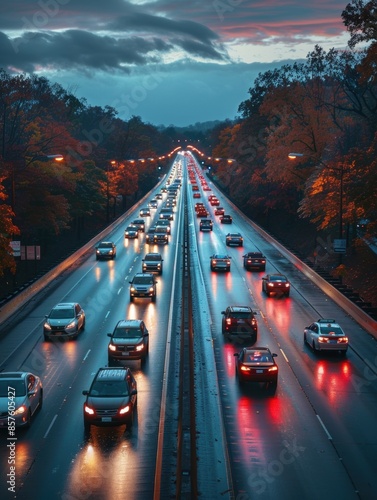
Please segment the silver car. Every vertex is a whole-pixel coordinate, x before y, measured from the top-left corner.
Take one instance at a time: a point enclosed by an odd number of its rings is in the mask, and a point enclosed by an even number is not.
[[[320,319],[304,329],[304,342],[308,344],[314,351],[337,351],[345,355],[347,351],[349,342],[347,337],[338,323],[336,323],[334,319]]]
[[[101,241],[96,247],[96,260],[109,259],[114,259],[116,256],[116,246],[113,242],[105,241]]]
[[[77,303],[58,303],[46,317],[43,327],[43,334],[46,341],[54,338],[58,338],[62,339],[67,338],[77,338],[81,330],[84,330],[86,318],[85,313],[81,306]]]
[[[38,376],[28,372],[2,372],[0,375],[0,428],[5,428],[10,429],[14,427],[29,427],[33,416],[37,410],[42,408],[43,400],[43,388],[41,380]]]

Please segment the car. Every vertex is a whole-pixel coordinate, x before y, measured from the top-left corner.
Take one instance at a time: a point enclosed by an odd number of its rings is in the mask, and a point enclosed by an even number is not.
[[[203,190],[206,191],[211,191],[211,188],[207,185],[203,185]]]
[[[308,344],[314,351],[337,351],[344,355],[346,354],[348,348],[349,342],[348,338],[338,323],[333,319],[319,319],[304,329],[304,343]]]
[[[148,203],[148,207],[151,209],[157,209],[158,207],[158,200],[154,199],[153,199]]]
[[[232,224],[233,220],[231,215],[225,214],[221,216],[220,217],[219,219],[222,224]]]
[[[136,225],[132,224],[130,224],[125,230],[124,236],[128,239],[134,239],[138,237],[139,231],[138,227]]]
[[[151,226],[147,232],[145,237],[146,241],[146,243],[150,244],[154,244],[155,242],[155,238],[156,226]]]
[[[201,196],[200,192],[196,192],[193,194],[193,198],[196,199],[201,198]]]
[[[260,252],[249,252],[244,255],[243,256],[243,267],[247,270],[252,270],[256,269],[260,271],[265,271],[266,263],[266,257]]]
[[[195,204],[195,212],[202,210],[205,210],[205,207],[203,202],[198,202],[196,203]]]
[[[89,432],[91,425],[98,426],[119,426],[125,424],[128,428],[133,425],[134,414],[137,404],[137,383],[131,371],[128,367],[111,368],[112,367],[103,367],[98,369],[95,375],[89,390],[83,390],[81,393],[87,397],[83,405],[83,416],[85,432]]]
[[[169,235],[171,234],[171,222],[167,219],[159,219],[158,222],[158,226],[166,227]]]
[[[142,271],[145,272],[155,272],[161,275],[163,272],[163,261],[162,257],[160,253],[147,253],[142,261]]]
[[[43,405],[43,386],[40,377],[30,372],[17,371],[13,372],[0,372],[0,428],[6,428],[9,430],[14,427],[21,427],[28,428],[31,424],[32,418]]]
[[[108,366],[114,366],[119,365],[119,362],[134,360],[140,360],[143,364],[148,356],[149,348],[149,333],[143,320],[137,319],[127,319],[118,321],[112,333],[107,334],[110,339],[108,346]]]
[[[215,197],[215,196],[211,198],[210,203],[213,206],[219,206],[220,204],[220,202],[217,197]]]
[[[145,230],[145,220],[143,219],[135,219],[132,223],[132,225],[135,225],[138,229],[139,232],[144,232]]]
[[[170,220],[170,221],[174,219],[174,213],[172,207],[165,207],[160,210],[159,219],[165,219]]]
[[[158,200],[162,200],[163,196],[162,193],[157,193],[155,196],[156,199]]]
[[[228,233],[226,236],[226,245],[229,246],[243,246],[243,238],[241,234],[239,233]]]
[[[248,346],[241,349],[241,352],[233,354],[236,358],[235,369],[235,373],[238,380],[239,384],[243,384],[247,382],[265,383],[273,393],[276,391],[278,379],[278,366],[275,361],[276,353],[272,353],[268,347],[252,347]]]
[[[139,213],[140,217],[149,217],[151,214],[150,209],[146,207],[147,208],[144,208],[140,209]]]
[[[220,270],[227,271],[229,272],[231,268],[231,257],[227,255],[223,254],[212,254],[210,258],[210,267],[211,271],[215,271]]]
[[[214,210],[214,214],[220,216],[225,214],[225,209],[223,207],[217,206]]]
[[[228,339],[234,339],[244,341],[248,341],[249,344],[253,344],[257,341],[258,325],[255,317],[255,313],[250,306],[243,306],[234,305],[226,307],[226,310],[222,311],[222,334]]]
[[[197,218],[205,218],[209,216],[209,212],[204,208],[201,208],[196,211]]]
[[[116,246],[113,242],[109,241],[101,241],[96,247],[96,260],[110,259],[114,259],[116,256]]]
[[[151,298],[152,302],[156,302],[156,287],[157,281],[152,273],[136,273],[130,283],[130,301],[133,302],[135,297]]]
[[[290,293],[290,284],[288,279],[285,275],[276,273],[274,274],[268,274],[262,278],[262,289],[266,294],[269,297],[271,293],[281,292],[284,295],[288,297]]]
[[[168,244],[169,240],[169,234],[168,227],[157,224],[155,228],[154,239],[154,243],[159,244]]]
[[[199,227],[200,231],[212,231],[213,229],[213,223],[211,219],[202,218],[200,221]]]
[[[86,318],[85,313],[79,303],[75,302],[66,302],[60,303],[53,307],[49,314],[45,316],[45,320],[43,326],[43,330],[44,340],[47,341],[54,338],[65,339],[70,339],[77,338],[80,332],[84,330]]]

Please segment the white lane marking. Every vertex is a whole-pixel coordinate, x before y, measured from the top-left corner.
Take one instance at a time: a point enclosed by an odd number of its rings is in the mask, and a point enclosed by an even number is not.
[[[324,430],[329,440],[332,440],[332,438],[330,434],[325,426],[323,422],[318,414],[316,414],[316,416]]]
[[[84,362],[86,360],[88,356],[91,351],[91,349],[89,349],[83,359]]]
[[[280,349],[281,352],[287,363],[289,363],[289,362],[287,357],[282,349]]]
[[[105,319],[107,319],[110,313],[110,309],[105,316]]]
[[[51,429],[58,415],[56,414],[53,419],[44,436],[42,437],[45,439],[49,433],[49,432]]]

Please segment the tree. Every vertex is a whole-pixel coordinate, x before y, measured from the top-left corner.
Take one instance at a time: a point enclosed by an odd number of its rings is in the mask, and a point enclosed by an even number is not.
[[[10,244],[12,240],[12,237],[19,234],[19,229],[13,224],[12,219],[14,215],[10,206],[5,203],[7,197],[5,191],[3,184],[4,177],[0,177],[0,182],[0,276],[4,276],[4,271],[8,269],[14,274],[16,270],[16,263],[10,249]]]

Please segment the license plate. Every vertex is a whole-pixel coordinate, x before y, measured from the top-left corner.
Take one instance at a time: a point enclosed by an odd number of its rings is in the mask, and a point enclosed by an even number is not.
[[[259,371],[257,368],[256,373],[259,374],[263,373],[263,370],[259,369]]]
[[[124,356],[128,356],[129,354],[129,352],[127,351],[123,351],[122,354]]]
[[[105,423],[106,422],[111,422],[112,420],[112,418],[110,417],[103,417],[102,416],[101,421]]]
[[[330,343],[335,344],[337,343],[337,340],[335,340],[331,339],[330,342]]]

